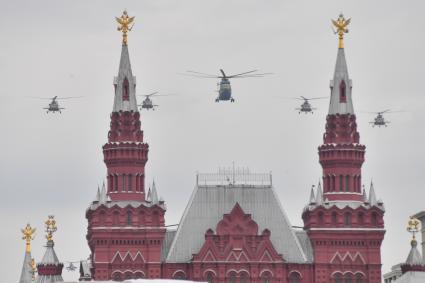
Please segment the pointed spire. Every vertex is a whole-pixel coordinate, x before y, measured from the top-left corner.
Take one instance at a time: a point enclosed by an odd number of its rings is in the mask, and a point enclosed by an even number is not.
[[[158,204],[159,200],[158,195],[156,188],[155,181],[153,180],[151,195],[151,198],[152,204]]]
[[[33,266],[33,260],[31,256],[31,241],[34,239],[35,229],[30,226],[30,224],[26,224],[28,225],[23,229],[21,229],[21,230],[23,234],[22,240],[23,238],[26,242],[26,249],[20,279],[19,283],[29,283],[33,282],[34,273]]]
[[[107,194],[105,184],[103,181],[102,190],[100,194],[99,203],[105,203],[107,200]]]
[[[408,265],[412,266],[417,265],[423,266],[424,265],[422,256],[421,255],[417,248],[417,242],[415,234],[416,235],[419,231],[420,233],[420,221],[417,219],[411,216],[408,222],[407,229],[408,232],[412,234],[411,247],[411,249],[407,258],[405,264]]]
[[[316,199],[316,204],[318,205],[322,205],[323,203],[323,194],[321,184],[321,182],[319,182],[317,190]]]
[[[146,199],[147,202],[151,202],[152,200],[151,192],[151,188],[149,187]]]
[[[312,185],[310,195],[309,202],[310,204],[314,204],[316,203],[315,199],[314,188],[316,186]]]
[[[368,201],[366,190],[365,189],[363,184],[362,190],[363,202],[367,203]]]
[[[330,81],[331,94],[329,110],[328,115],[337,114],[354,114],[354,110],[353,106],[351,93],[352,91],[352,82],[350,78],[349,79],[347,64],[346,62],[344,49],[338,49],[337,57],[334,74],[333,80]]]
[[[98,185],[96,196],[95,201],[99,202],[100,200],[100,189]]]
[[[122,49],[121,54],[118,76],[114,78],[115,94],[113,112],[125,111],[129,111],[138,112],[137,102],[136,97],[135,91],[136,83],[136,77],[132,73],[128,47],[127,45],[122,45]]]
[[[374,188],[373,182],[371,181],[369,193],[369,202],[371,206],[373,206],[377,204],[377,200]]]

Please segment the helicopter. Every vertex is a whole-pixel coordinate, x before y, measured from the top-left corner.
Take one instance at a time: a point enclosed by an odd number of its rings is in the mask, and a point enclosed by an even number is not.
[[[222,68],[220,69],[221,75],[214,75],[192,71],[187,71],[191,75],[195,77],[204,78],[217,78],[222,80],[216,85],[219,87],[218,92],[218,96],[215,100],[215,102],[224,101],[229,101],[233,103],[236,100],[232,96],[232,92],[230,83],[230,79],[237,78],[259,77],[263,77],[265,75],[272,74],[270,73],[254,73],[259,70],[253,70],[233,75],[226,75]]]
[[[168,94],[162,95],[157,93],[160,93],[157,91],[146,95],[141,95],[139,96],[144,96],[145,98],[142,102],[142,103],[143,104],[137,105],[141,107],[140,110],[144,109],[148,110],[153,109],[151,110],[155,110],[155,107],[157,107],[160,105],[155,105],[150,97],[155,96],[155,97],[162,96],[168,96],[172,94]]]
[[[64,108],[59,106],[58,100],[70,99],[75,98],[79,98],[83,96],[73,97],[61,97],[55,96],[52,98],[38,97],[34,97],[34,98],[51,100],[51,101],[47,107],[42,108],[47,110],[46,113],[53,112],[53,113],[57,112],[61,113],[61,110],[66,109]]]
[[[77,261],[73,262],[67,262],[68,266],[67,265],[66,270],[72,272],[76,270],[77,268],[78,267],[73,264],[76,263],[80,263]]]
[[[385,119],[383,116],[384,113],[388,113],[405,112],[403,111],[391,111],[391,109],[385,109],[387,110],[376,112],[364,112],[367,113],[377,114],[377,116],[373,119],[375,120],[368,123],[372,124],[372,127],[378,126],[379,127],[383,126],[387,127],[387,123],[388,124],[391,122]]]
[[[328,97],[323,97],[307,98],[303,96],[300,96],[300,99],[299,97],[293,98],[296,99],[305,101],[301,104],[300,108],[296,108],[294,109],[299,111],[299,113],[300,115],[302,111],[303,112],[306,114],[309,113],[313,114],[313,110],[315,110],[318,108],[313,108],[309,102],[309,100],[324,99]]]

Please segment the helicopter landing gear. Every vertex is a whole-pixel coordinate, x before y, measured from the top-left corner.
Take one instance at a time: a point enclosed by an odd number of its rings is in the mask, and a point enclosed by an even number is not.
[[[216,97],[215,102],[219,102],[219,98],[217,98]]]
[[[230,100],[233,104],[235,102],[234,98],[231,98]]]

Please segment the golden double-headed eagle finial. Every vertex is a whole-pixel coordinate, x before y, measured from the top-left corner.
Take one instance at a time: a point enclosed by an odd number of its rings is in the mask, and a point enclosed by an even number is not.
[[[133,29],[134,23],[130,28],[130,26],[133,22],[135,17],[129,17],[126,10],[124,10],[122,16],[120,17],[116,17],[116,21],[117,21],[119,25],[117,29],[117,30],[122,32],[123,36],[123,45],[127,45],[127,33]]]
[[[408,222],[407,229],[408,232],[412,233],[412,241],[415,241],[415,234],[419,232],[419,229],[420,221],[412,216],[411,216]]]
[[[341,12],[337,20],[331,20],[336,29],[337,30],[333,32],[336,34],[338,34],[339,40],[339,48],[344,48],[344,34],[349,32],[347,31],[349,31],[347,27],[350,23],[351,22],[351,18],[347,19],[346,20]]]
[[[24,229],[21,229],[22,235],[23,233],[22,239],[26,241],[26,252],[31,252],[31,241],[34,240],[36,229],[31,227],[28,223]]]
[[[53,239],[53,233],[57,231],[57,229],[56,222],[53,215],[49,215],[47,220],[45,222],[45,226],[46,238],[48,241],[52,241]]]

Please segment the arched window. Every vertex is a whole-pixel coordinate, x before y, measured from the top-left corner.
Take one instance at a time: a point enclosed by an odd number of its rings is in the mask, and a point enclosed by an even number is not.
[[[116,173],[114,177],[113,176],[114,184],[114,190],[117,191],[118,191],[118,176]]]
[[[301,278],[299,274],[296,272],[292,272],[289,277],[289,283],[299,283],[301,282]]]
[[[343,191],[343,177],[341,174],[339,177],[339,191]]]
[[[352,275],[348,273],[344,275],[344,283],[353,283]]]
[[[247,283],[248,281],[248,277],[246,273],[242,273],[240,276],[240,283]]]
[[[143,273],[141,272],[136,272],[133,277],[135,278],[133,279],[141,279],[145,277]]]
[[[125,78],[123,82],[123,86],[122,91],[123,91],[122,96],[122,100],[125,101],[129,101],[129,83],[127,78]]]
[[[145,220],[145,215],[144,211],[140,211],[139,214],[139,226],[142,226],[144,224]]]
[[[127,225],[132,225],[133,222],[132,217],[132,213],[131,211],[127,211]]]
[[[324,223],[324,217],[323,212],[320,211],[318,214],[318,223],[319,225],[323,225]]]
[[[335,185],[336,182],[335,177],[333,174],[332,178],[331,182],[332,181],[331,187],[332,191],[335,191],[336,189],[336,183]]]
[[[119,213],[118,211],[114,211],[113,216],[113,223],[114,225],[118,225],[119,223]]]
[[[132,276],[133,278],[132,273],[128,272],[126,272],[124,277],[126,278],[124,279],[133,279]]]
[[[355,283],[364,283],[363,277],[362,274],[358,274],[360,273],[356,274],[355,279]]]
[[[359,225],[363,225],[364,223],[364,215],[361,211],[359,214],[358,212],[358,223]]]
[[[207,272],[206,276],[205,278],[208,283],[214,283],[214,273],[212,272]]]
[[[339,87],[340,91],[340,103],[346,103],[346,85],[344,80],[342,80]]]
[[[332,214],[332,224],[336,226],[338,224],[337,221],[337,214],[338,213],[334,212]]]
[[[228,283],[236,283],[236,274],[237,273],[233,272],[228,276]]]
[[[270,272],[266,271],[268,272],[263,272],[261,275],[261,283],[270,283],[271,281],[272,276]]]
[[[113,276],[114,281],[122,281],[122,278],[120,273],[116,272]]]
[[[351,227],[351,213],[348,213],[348,212],[344,214],[344,226],[347,227]]]
[[[373,226],[377,226],[378,224],[378,217],[376,212],[373,212],[372,214],[371,221]]]
[[[334,275],[334,282],[337,283],[343,283],[342,280],[342,275],[339,273],[338,273]]]
[[[175,273],[173,278],[177,280],[185,280],[186,278],[185,274],[183,273],[185,272],[180,271]]]
[[[136,174],[135,178],[136,182],[136,186],[135,187],[136,192],[139,191],[139,174]]]

